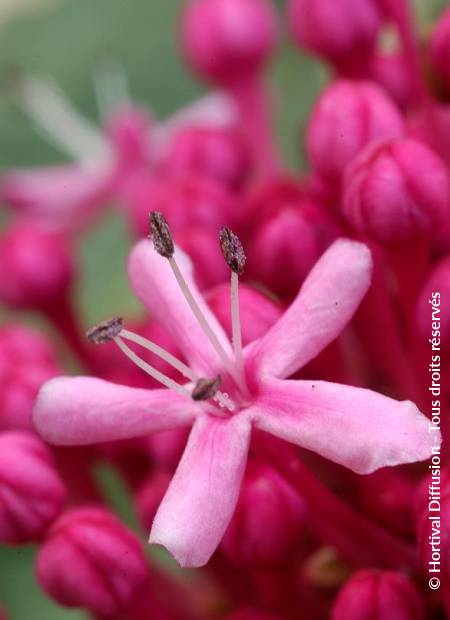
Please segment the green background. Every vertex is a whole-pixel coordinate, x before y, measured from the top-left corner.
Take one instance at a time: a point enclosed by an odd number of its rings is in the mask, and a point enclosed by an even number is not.
[[[178,0],[71,0],[0,26],[0,128],[0,167],[48,164],[64,161],[62,154],[54,149],[39,136],[15,105],[8,90],[8,76],[13,68],[19,67],[55,78],[71,100],[87,118],[97,121],[96,103],[92,83],[92,66],[107,54],[121,62],[127,73],[133,98],[150,105],[157,115],[166,116],[199,94],[202,86],[187,72],[179,57],[176,44],[177,17],[182,2]],[[83,239],[80,250],[80,266],[81,274],[77,302],[87,325],[112,314],[127,314],[137,308],[126,282],[124,266],[130,240],[119,216],[111,214]],[[301,130],[313,100],[326,78],[326,73],[318,64],[300,55],[289,42],[284,41],[268,73],[277,98],[276,123],[280,142],[290,166],[294,169],[301,167],[303,162],[300,145]],[[83,618],[78,612],[69,612],[56,607],[41,594],[34,582],[33,571],[34,550],[30,547],[0,548],[0,601],[4,602],[12,620],[57,620]],[[111,498],[123,506],[120,490],[113,476],[106,474]],[[422,0],[421,11],[435,12],[437,4]]]

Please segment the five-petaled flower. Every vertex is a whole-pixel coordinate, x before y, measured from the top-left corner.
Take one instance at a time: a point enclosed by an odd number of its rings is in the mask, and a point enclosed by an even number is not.
[[[369,473],[381,467],[423,460],[432,452],[427,420],[411,401],[400,402],[366,389],[320,381],[288,379],[318,354],[339,334],[351,318],[370,285],[372,265],[370,250],[361,243],[341,238],[333,244],[315,265],[292,304],[268,333],[241,349],[238,295],[238,270],[231,272],[231,292],[233,323],[233,346],[195,286],[190,260],[177,248],[159,255],[148,240],[139,241],[132,251],[129,260],[129,275],[134,291],[154,317],[165,325],[175,339],[187,362],[180,362],[151,343],[125,329],[118,319],[100,327],[102,340],[106,333],[131,359],[168,387],[161,389],[140,389],[114,384],[92,377],[56,378],[43,385],[34,410],[34,423],[40,434],[51,443],[67,445],[91,443],[129,438],[193,424],[184,453],[154,520],[149,542],[163,544],[182,566],[202,566],[209,560],[220,542],[235,509],[248,454],[252,428],[256,428],[315,452],[360,474]],[[189,380],[178,383],[156,371],[124,343],[128,339],[162,356]],[[157,236],[161,223],[156,215],[152,221]]]

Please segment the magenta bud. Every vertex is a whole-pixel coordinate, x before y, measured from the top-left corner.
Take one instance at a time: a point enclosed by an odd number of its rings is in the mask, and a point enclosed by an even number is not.
[[[236,511],[222,542],[222,548],[233,563],[246,566],[257,565],[270,565],[278,563],[285,559],[288,554],[294,550],[306,520],[307,510],[305,502],[287,482],[270,466],[250,461],[242,486]]]
[[[399,53],[378,53],[372,58],[370,70],[371,78],[383,88],[397,105],[403,110],[409,106],[414,102],[415,93],[415,89],[409,67],[403,55]]]
[[[0,542],[4,544],[17,544],[33,542],[40,540],[48,528],[59,515],[66,499],[65,487],[54,466],[50,450],[36,437],[28,433],[11,431],[0,434]]]
[[[176,240],[176,233],[188,227],[203,227],[212,231],[216,234],[222,225],[232,223],[236,217],[236,202],[232,195],[218,182],[210,178],[200,177],[193,175],[185,175],[177,178],[147,179],[137,185],[133,194],[131,211],[132,225],[138,236],[148,236],[148,215],[150,211],[162,212],[169,223]]]
[[[307,127],[306,144],[307,154],[316,172],[333,184],[338,184],[346,167],[352,160],[366,145],[375,140],[403,137],[405,131],[404,122],[400,113],[396,106],[380,87],[369,82],[358,82],[343,80],[338,80],[323,92],[315,105]]]
[[[145,531],[150,531],[156,513],[169,485],[172,476],[166,471],[161,469],[155,471],[149,475],[140,488],[135,499],[135,503],[140,521]]]
[[[412,139],[406,139],[375,144],[367,147],[354,161],[348,169],[344,180],[342,206],[344,214],[352,225],[359,233],[367,235],[383,243],[393,243],[410,241],[420,236],[432,234],[448,217],[450,193],[447,169],[439,157],[427,145]]]
[[[300,47],[313,53],[332,64],[342,72],[351,74],[361,69],[370,57],[375,47],[380,27],[380,14],[376,0],[314,0],[290,0],[288,4],[288,14],[290,26],[295,40]]]
[[[260,70],[273,51],[277,41],[277,21],[274,9],[269,0],[191,0],[187,5],[182,21],[181,41],[184,53],[188,61],[197,72],[208,79],[221,84],[226,84],[252,75]]]
[[[152,433],[145,438],[146,445],[148,454],[156,465],[174,472],[185,448],[189,432],[187,429],[181,428],[167,431],[163,431]]]
[[[36,574],[40,585],[49,596],[65,607],[82,607],[97,615],[109,618],[123,618],[125,613],[129,609],[144,586],[148,577],[149,569],[138,538],[129,530],[112,514],[101,508],[83,508],[64,514],[53,526],[38,553],[36,563]]]
[[[430,50],[431,60],[433,65],[441,77],[445,82],[446,86],[450,88],[450,8],[447,8],[436,25],[431,37]]]
[[[3,235],[0,240],[0,301],[6,305],[16,308],[46,308],[52,305],[66,295],[73,280],[74,272],[74,264],[66,239],[59,235],[49,232],[29,223],[22,223],[11,226]]]
[[[446,256],[434,265],[424,284],[417,303],[416,318],[418,329],[423,338],[427,341],[432,337],[432,316],[433,308],[435,308],[434,315],[440,319],[440,330],[441,346],[445,352],[450,342],[450,256]]]
[[[359,501],[364,511],[376,521],[400,535],[408,534],[412,536],[415,529],[413,509],[413,501],[415,489],[415,481],[397,468],[384,468],[366,476],[358,477],[356,481]]]
[[[241,608],[226,616],[225,620],[281,620],[281,618],[270,613],[253,607],[244,607],[246,608]]]
[[[247,208],[251,229],[251,240],[246,247],[248,255],[248,273],[255,279],[280,296],[290,298],[295,295],[308,272],[326,248],[338,235],[338,230],[328,214],[316,203],[306,198],[301,188],[294,182],[287,180],[279,180],[263,184],[251,197]]]
[[[179,131],[174,137],[164,162],[164,168],[171,175],[193,174],[199,176],[211,177],[230,189],[238,189],[249,175],[251,163],[250,151],[242,135],[238,130],[231,128],[203,128],[191,127]]]
[[[242,333],[242,337],[244,345],[249,343],[265,334],[268,330],[278,319],[282,313],[282,307],[261,292],[241,282],[239,290],[240,316]],[[206,299],[210,307],[229,336],[230,338],[232,334],[231,306],[230,304],[230,285],[228,283],[217,286],[206,293]]]
[[[59,373],[59,368],[54,351],[47,340],[40,334],[30,328],[17,324],[9,324],[0,327],[0,431],[17,429],[32,430],[31,414],[35,399],[42,384]]]
[[[391,571],[384,571],[372,569],[358,571],[348,580],[339,593],[333,605],[331,613],[331,620],[425,620],[424,604],[413,582],[405,575]]]

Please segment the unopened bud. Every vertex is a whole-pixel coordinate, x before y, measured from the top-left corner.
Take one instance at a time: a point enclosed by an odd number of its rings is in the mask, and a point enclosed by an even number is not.
[[[148,567],[138,538],[119,521],[114,515],[103,509],[83,508],[67,513],[54,524],[37,555],[36,568],[37,577],[41,586],[48,595],[65,607],[82,607],[97,615],[104,617],[123,618],[144,586],[148,576]]]
[[[306,146],[308,156],[316,172],[330,183],[339,184],[346,167],[364,147],[373,141],[382,139],[401,138],[405,132],[404,122],[398,109],[385,92],[375,84],[363,81],[338,80],[326,89],[320,96],[313,109],[307,128]]]
[[[359,233],[365,234],[383,243],[407,242],[424,235],[431,235],[449,216],[450,193],[447,169],[441,159],[426,145],[416,140],[407,139],[380,143],[369,146],[356,158],[348,170],[344,181],[342,206],[344,214],[348,220]]]
[[[66,494],[65,487],[54,466],[50,451],[38,438],[30,434],[21,432],[5,432],[0,435],[0,541],[4,544],[17,544],[39,541],[47,529],[59,515],[65,502]]]
[[[182,22],[182,44],[185,55],[196,71],[207,78],[224,84],[243,76],[248,76],[260,69],[274,49],[277,38],[277,22],[275,12],[269,0],[191,0],[187,5]]]
[[[331,620],[386,620],[392,618],[406,620],[425,620],[424,604],[413,582],[405,575],[391,571],[384,571],[373,569],[367,569],[355,573],[347,582],[339,593],[333,605],[331,613]]]

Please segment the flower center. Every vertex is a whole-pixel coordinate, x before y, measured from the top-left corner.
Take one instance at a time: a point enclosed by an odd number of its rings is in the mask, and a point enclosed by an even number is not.
[[[100,344],[112,339],[126,356],[145,372],[167,387],[195,401],[201,401],[204,408],[212,414],[222,416],[236,413],[250,398],[250,393],[246,383],[242,350],[242,342],[239,305],[239,276],[243,270],[245,262],[245,254],[238,238],[229,228],[223,228],[220,233],[220,242],[223,255],[231,270],[231,287],[232,346],[233,356],[227,353],[197,302],[174,257],[174,245],[168,224],[161,213],[154,212],[150,213],[151,234],[155,249],[161,256],[167,259],[181,291],[201,328],[216,352],[226,374],[226,384],[232,396],[221,390],[222,376],[202,377],[183,362],[155,343],[124,328],[122,318],[115,318],[101,323],[87,332],[88,339],[95,344]],[[126,340],[141,346],[159,357],[175,369],[191,383],[181,384],[158,370],[142,359],[126,344]]]

